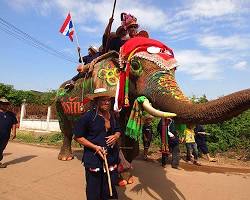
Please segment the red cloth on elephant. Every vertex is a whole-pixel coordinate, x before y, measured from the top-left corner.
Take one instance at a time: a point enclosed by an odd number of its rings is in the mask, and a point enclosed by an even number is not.
[[[122,60],[126,60],[132,51],[134,51],[137,47],[138,49],[134,53],[142,51],[147,51],[147,48],[153,46],[153,47],[157,47],[161,49],[160,53],[158,53],[162,58],[167,60],[171,58],[174,58],[173,50],[159,41],[153,39],[142,37],[135,37],[130,39],[121,47],[121,48],[120,52]],[[164,53],[167,51],[168,51],[168,53]]]
[[[124,104],[125,95],[124,86],[125,88],[126,73],[125,71],[121,71],[120,74],[119,86],[118,101],[118,107],[117,111],[121,110]]]
[[[128,107],[129,105],[128,93],[129,85],[129,81],[130,61],[131,57],[137,53],[142,52],[146,52],[150,55],[151,54],[153,54],[162,58],[162,60],[170,61],[173,60],[176,62],[174,58],[174,55],[172,49],[171,49],[162,43],[156,40],[148,38],[142,37],[135,37],[130,39],[121,47],[120,52],[120,58],[121,66],[125,68],[125,71],[124,71],[120,73],[118,98],[117,96],[116,101],[118,105],[118,109],[116,110],[120,110],[123,106]],[[151,51],[150,49],[149,47],[151,47]]]

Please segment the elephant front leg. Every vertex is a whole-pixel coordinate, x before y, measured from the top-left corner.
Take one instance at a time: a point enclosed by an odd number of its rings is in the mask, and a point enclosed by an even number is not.
[[[61,148],[60,152],[58,156],[58,159],[61,160],[65,161],[72,160],[74,158],[71,147],[72,139],[72,134],[65,134],[68,133],[70,132],[65,132],[67,133],[64,133],[64,137],[63,144]]]

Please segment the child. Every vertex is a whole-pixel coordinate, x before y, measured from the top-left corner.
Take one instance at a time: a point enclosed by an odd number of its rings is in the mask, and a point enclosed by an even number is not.
[[[153,130],[152,132],[152,126],[151,124],[154,117],[153,116],[148,114],[148,115],[145,116],[144,120],[144,124],[142,130],[143,138],[144,154],[144,160],[147,160],[148,158],[148,150],[150,146],[152,139]]]
[[[206,142],[206,135],[208,135],[208,133],[206,133],[204,127],[201,125],[197,124],[194,130],[195,134],[195,140],[197,144],[198,150],[198,151],[200,154],[204,154],[209,162],[216,162],[216,159],[211,157],[210,157],[208,149]]]
[[[191,157],[193,153],[194,156],[194,160],[193,164],[200,166],[202,164],[198,163],[198,152],[197,145],[195,141],[194,125],[192,124],[187,124],[187,127],[184,132],[184,138],[182,138],[182,142],[184,140],[186,145],[187,153],[187,161],[191,161]]]

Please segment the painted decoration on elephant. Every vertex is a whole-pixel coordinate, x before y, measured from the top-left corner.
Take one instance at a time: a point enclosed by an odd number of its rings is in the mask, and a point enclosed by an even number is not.
[[[102,80],[106,82],[108,86],[113,86],[117,85],[117,83],[119,79],[119,72],[115,65],[114,64],[111,60],[105,60],[101,62],[100,67],[98,71],[98,77]]]
[[[185,96],[184,95],[178,86],[178,84],[176,82],[174,74],[175,74],[175,69],[173,69],[166,73],[169,75],[165,76],[164,75],[157,73],[159,74],[156,74],[158,80],[159,88],[162,92],[162,94],[170,94],[177,99],[185,101],[188,101],[188,98]]]
[[[85,105],[90,102],[90,99],[86,98],[84,98],[81,102],[79,97],[67,97],[62,99],[61,100],[61,104],[63,108],[64,113],[70,115],[77,115],[86,112],[86,109],[84,105]]]

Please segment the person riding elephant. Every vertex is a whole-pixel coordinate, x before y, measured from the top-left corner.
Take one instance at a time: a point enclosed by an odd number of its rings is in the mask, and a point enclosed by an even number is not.
[[[148,33],[144,30],[138,31],[139,25],[137,22],[137,18],[134,16],[130,14],[125,13],[121,13],[121,21],[122,25],[125,29],[127,32],[129,36],[129,38],[138,37],[136,36],[144,37],[148,38],[149,37]]]
[[[98,48],[94,46],[89,46],[88,51],[88,55],[81,57],[80,52],[80,47],[78,47],[79,59],[79,63],[82,63],[77,67],[77,71],[80,72],[70,80],[68,82],[65,86],[66,89],[74,87],[75,82],[79,79],[84,77],[85,72],[87,71],[87,67],[85,65],[89,64],[90,63],[96,58],[100,56],[101,54],[98,50]]]
[[[114,32],[111,32],[109,35],[109,31],[111,27],[113,20],[113,18],[110,18],[107,26],[103,35],[102,42],[102,46],[104,47],[104,51],[106,51],[102,53],[105,53],[113,50],[119,53],[121,47],[127,40],[127,36],[126,38],[127,32],[123,26],[119,26],[114,34]]]

